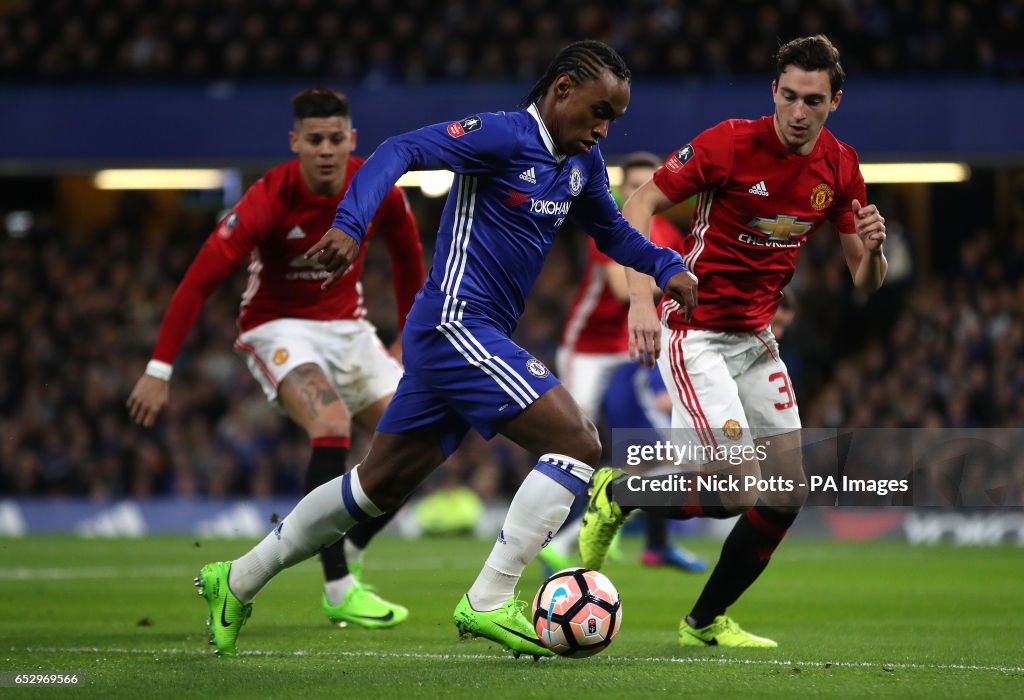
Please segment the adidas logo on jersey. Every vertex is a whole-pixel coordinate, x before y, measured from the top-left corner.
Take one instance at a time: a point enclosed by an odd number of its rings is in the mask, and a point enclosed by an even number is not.
[[[300,226],[296,225],[289,232],[286,236],[286,240],[301,239],[305,238],[306,234]]]
[[[530,184],[535,184],[537,183],[534,166],[530,168],[520,174],[520,179],[524,180]]]
[[[770,196],[768,191],[763,180],[762,180],[748,190],[749,193],[766,197]]]

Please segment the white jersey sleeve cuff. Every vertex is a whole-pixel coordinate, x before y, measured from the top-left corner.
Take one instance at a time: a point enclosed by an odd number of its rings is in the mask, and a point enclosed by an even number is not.
[[[172,375],[173,369],[172,365],[158,360],[150,360],[147,365],[145,370],[145,374],[165,381],[169,381]]]

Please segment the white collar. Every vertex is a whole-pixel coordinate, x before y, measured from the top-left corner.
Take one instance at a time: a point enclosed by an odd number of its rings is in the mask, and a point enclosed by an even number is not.
[[[558,152],[556,148],[552,137],[546,125],[540,115],[536,103],[531,103],[527,110],[536,121],[539,127],[541,137],[550,154],[555,158],[556,162],[562,162],[567,156]]]

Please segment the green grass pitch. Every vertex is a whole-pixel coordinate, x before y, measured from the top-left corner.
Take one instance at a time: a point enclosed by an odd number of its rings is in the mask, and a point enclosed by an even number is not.
[[[1019,547],[967,548],[916,548],[894,543],[842,543],[796,540],[784,542],[764,576],[731,612],[744,627],[779,641],[778,650],[684,650],[676,645],[676,626],[695,598],[705,578],[636,565],[639,543],[627,538],[624,562],[610,564],[606,571],[622,595],[624,618],[619,636],[607,651],[590,659],[514,660],[486,640],[459,641],[449,615],[475,575],[492,544],[472,539],[378,540],[367,557],[367,578],[384,595],[411,608],[410,620],[394,630],[341,629],[328,625],[319,608],[319,563],[307,562],[278,576],[257,599],[253,617],[240,637],[238,659],[217,659],[206,642],[205,608],[191,581],[201,563],[241,555],[249,542],[161,538],[134,540],[87,540],[59,537],[0,540],[0,672],[85,672],[87,685],[77,689],[0,689],[3,696],[154,697],[450,698],[549,697],[756,696],[1019,697],[1024,685],[1024,551]],[[540,568],[533,564],[523,577],[523,597],[531,600],[540,582]],[[719,546],[710,540],[689,543],[700,553],[714,559]]]

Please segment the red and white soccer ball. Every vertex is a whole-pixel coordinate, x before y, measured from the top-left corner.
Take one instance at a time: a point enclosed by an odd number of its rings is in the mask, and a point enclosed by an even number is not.
[[[562,656],[580,658],[590,656],[603,650],[612,642],[621,624],[621,602],[617,590],[606,576],[596,571],[584,568],[569,568],[555,573],[541,585],[533,604],[533,622],[535,630],[544,646]]]

